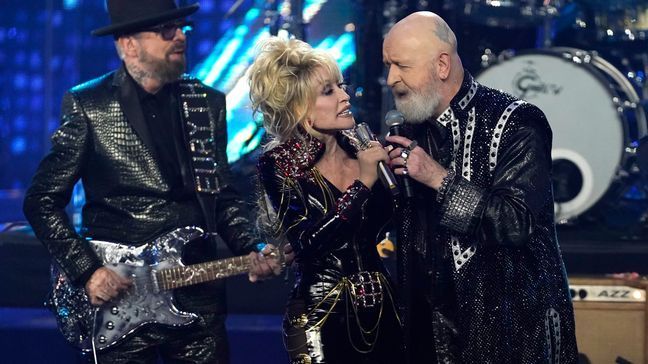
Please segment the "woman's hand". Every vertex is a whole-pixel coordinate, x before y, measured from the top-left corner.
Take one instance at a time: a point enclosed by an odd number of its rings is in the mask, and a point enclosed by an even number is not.
[[[272,277],[281,274],[282,268],[278,254],[280,254],[272,244],[267,244],[261,252],[253,252],[249,253],[248,258],[250,261],[250,268],[248,274],[249,282],[254,282]]]
[[[359,162],[360,171],[359,176],[359,180],[368,187],[371,188],[378,178],[378,168],[377,166],[379,161],[387,162],[389,161],[389,157],[386,151],[382,147],[380,143],[376,141],[372,141],[369,148],[362,150],[357,153],[357,157]]]

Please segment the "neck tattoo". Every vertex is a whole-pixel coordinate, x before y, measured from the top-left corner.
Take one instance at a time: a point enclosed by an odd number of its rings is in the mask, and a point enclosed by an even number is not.
[[[161,88],[162,84],[161,80],[160,80],[151,73],[141,68],[135,64],[131,64],[127,63],[126,66],[127,69],[132,78],[143,88],[148,92],[153,93],[157,92]]]

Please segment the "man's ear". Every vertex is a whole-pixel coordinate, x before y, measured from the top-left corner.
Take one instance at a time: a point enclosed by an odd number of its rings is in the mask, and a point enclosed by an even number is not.
[[[439,58],[437,64],[437,70],[438,76],[441,80],[445,80],[449,77],[450,73],[451,65],[451,59],[449,54],[444,52],[439,55]]]
[[[123,36],[125,37],[120,37],[117,41],[119,44],[125,56],[130,57],[136,57],[137,55],[137,49],[136,40],[134,37],[128,36]]]

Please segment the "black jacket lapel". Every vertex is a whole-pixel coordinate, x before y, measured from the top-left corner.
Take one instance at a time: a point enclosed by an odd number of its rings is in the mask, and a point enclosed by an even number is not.
[[[152,137],[148,129],[139,100],[137,92],[133,84],[129,79],[124,66],[122,65],[115,75],[113,85],[118,87],[119,92],[118,99],[126,118],[151,153],[157,157],[156,149],[153,143]]]

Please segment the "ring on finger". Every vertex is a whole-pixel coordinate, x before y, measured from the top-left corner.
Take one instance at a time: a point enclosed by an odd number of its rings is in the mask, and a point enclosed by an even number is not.
[[[401,155],[399,156],[405,160],[405,163],[409,157],[411,150],[407,149],[403,149],[400,154]]]
[[[407,168],[403,168],[403,175],[408,175],[408,169]]]
[[[416,140],[413,140],[406,148],[406,150],[411,151],[415,148],[417,147],[418,143]]]

